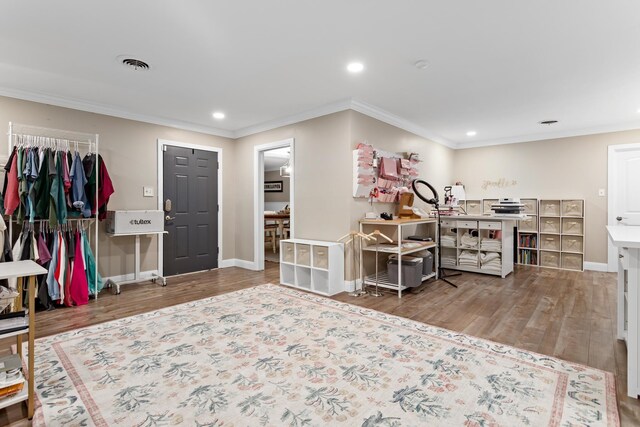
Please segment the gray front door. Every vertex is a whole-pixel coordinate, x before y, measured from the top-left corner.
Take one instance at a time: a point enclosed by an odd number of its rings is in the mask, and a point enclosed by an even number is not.
[[[164,195],[163,206],[165,210],[165,230],[169,233],[164,235],[163,274],[167,276],[218,268],[218,156],[216,152],[191,149],[166,145],[163,149],[163,191]]]

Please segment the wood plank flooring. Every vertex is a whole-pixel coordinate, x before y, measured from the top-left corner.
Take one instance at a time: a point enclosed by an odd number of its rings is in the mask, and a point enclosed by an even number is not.
[[[557,357],[612,372],[616,375],[620,414],[623,426],[640,426],[640,401],[626,397],[626,346],[615,339],[615,274],[592,272],[583,273],[518,266],[515,272],[504,279],[491,276],[467,273],[450,279],[460,287],[454,288],[443,282],[428,283],[418,292],[407,293],[402,299],[389,292],[378,298],[367,296],[355,298],[342,293],[334,299],[389,313],[532,351]],[[120,295],[112,295],[106,291],[86,306],[37,313],[37,338],[211,296],[266,283],[279,283],[278,264],[266,263],[266,271],[254,272],[236,268],[231,268],[171,278],[165,288],[150,283],[124,286]],[[0,411],[0,425],[29,426],[24,406],[17,405],[7,410]],[[8,345],[0,345],[1,350]]]

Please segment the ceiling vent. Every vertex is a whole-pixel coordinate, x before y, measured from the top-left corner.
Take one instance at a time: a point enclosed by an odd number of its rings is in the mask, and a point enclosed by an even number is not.
[[[122,64],[136,71],[144,71],[149,70],[150,66],[145,62],[144,61],[132,58],[125,58],[121,60]]]
[[[543,120],[545,121],[540,121],[539,124],[544,125],[552,125],[558,123],[558,121],[556,120]]]

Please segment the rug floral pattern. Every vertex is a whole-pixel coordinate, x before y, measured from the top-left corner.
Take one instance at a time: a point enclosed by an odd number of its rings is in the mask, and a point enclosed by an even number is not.
[[[613,376],[605,372],[505,346],[409,320],[277,286],[265,285],[36,340],[36,381],[38,405],[34,425],[65,426],[327,426],[342,425],[370,427],[429,426],[528,426],[619,425]]]

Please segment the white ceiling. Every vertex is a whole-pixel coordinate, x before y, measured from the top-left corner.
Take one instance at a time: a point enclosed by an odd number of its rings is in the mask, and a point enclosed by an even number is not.
[[[0,94],[230,136],[242,135],[294,120],[352,107],[354,102],[382,118],[452,146],[521,141],[576,134],[640,127],[640,2],[631,0],[552,0],[536,1],[490,0],[426,1],[402,0],[246,1],[90,0],[38,1],[4,0],[0,17]],[[116,57],[125,54],[150,62],[150,72],[134,72],[117,63]],[[351,59],[365,62],[365,72],[350,76],[344,68]],[[417,59],[427,59],[431,65],[423,71],[412,66]],[[225,111],[227,118],[218,122],[210,116],[214,110]],[[536,123],[549,118],[561,121],[549,128]],[[474,138],[465,136],[470,129],[478,132]]]
[[[279,171],[279,168],[287,163],[290,157],[290,147],[285,147],[283,148],[269,150],[264,152],[264,168],[265,172],[274,171]]]

